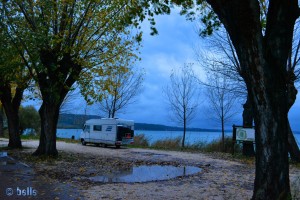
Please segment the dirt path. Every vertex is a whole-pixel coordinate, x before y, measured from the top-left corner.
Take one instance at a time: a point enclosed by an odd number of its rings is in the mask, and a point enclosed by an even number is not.
[[[250,199],[252,194],[254,178],[254,167],[253,163],[240,163],[242,162],[226,159],[222,159],[215,155],[209,155],[198,153],[194,153],[140,149],[120,148],[122,149],[105,148],[60,142],[57,142],[57,148],[64,158],[53,163],[36,163],[24,160],[32,166],[38,174],[42,174],[52,179],[72,184],[79,190],[83,199],[165,199],[163,200],[172,199]],[[152,165],[155,164],[162,165],[185,166],[193,166],[202,168],[202,171],[193,175],[175,178],[169,180],[140,183],[99,183],[91,182],[89,178],[94,176],[104,171],[111,171],[112,169],[144,165]],[[23,147],[37,148],[38,142],[36,141],[23,141]],[[291,179],[299,177],[299,169],[291,168]],[[29,154],[35,149],[30,149],[25,152]],[[0,141],[0,145],[5,143],[5,141]]]

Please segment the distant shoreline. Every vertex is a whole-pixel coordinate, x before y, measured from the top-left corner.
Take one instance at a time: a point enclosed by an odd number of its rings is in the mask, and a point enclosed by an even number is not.
[[[60,114],[57,128],[60,129],[82,129],[83,126],[86,120],[91,119],[97,119],[101,118],[100,116],[92,115],[87,115],[67,114]],[[170,126],[159,124],[139,123],[135,123],[135,130],[156,131],[183,131],[183,127]],[[191,127],[193,128],[187,128],[188,133],[189,132],[219,132],[222,130],[211,128],[213,129],[207,128],[197,128]],[[300,134],[300,131],[293,130],[295,134]],[[225,132],[229,132],[232,131],[232,127],[231,129],[226,129]]]
[[[157,124],[138,123],[135,123],[135,130],[155,131],[183,131],[183,127],[169,126]],[[187,128],[186,131],[191,132],[219,132],[222,130],[218,129],[214,129],[198,128]],[[82,129],[82,126],[74,125],[69,124],[67,125],[58,124],[57,130],[58,129]],[[229,132],[233,130],[225,130],[225,132]]]

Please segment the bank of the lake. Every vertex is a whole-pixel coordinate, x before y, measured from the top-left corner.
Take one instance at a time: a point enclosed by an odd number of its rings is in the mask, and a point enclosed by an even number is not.
[[[137,135],[144,134],[149,141],[151,143],[152,143],[159,140],[166,139],[181,137],[182,137],[182,131],[159,131],[139,130],[135,130],[135,135]],[[209,143],[221,137],[221,132],[200,132],[188,131],[186,134],[186,144],[194,144],[198,142],[205,142]],[[82,129],[57,129],[57,137],[64,138],[71,138],[73,135],[75,139],[79,139],[80,138],[80,134],[82,131]],[[299,146],[300,148],[300,132],[294,131],[294,135]],[[232,137],[232,132],[231,131],[225,133],[227,137]]]

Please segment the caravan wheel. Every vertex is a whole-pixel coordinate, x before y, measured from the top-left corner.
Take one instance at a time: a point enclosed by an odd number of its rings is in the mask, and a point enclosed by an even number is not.
[[[85,147],[86,143],[84,140],[84,139],[81,139],[82,146],[83,144]]]

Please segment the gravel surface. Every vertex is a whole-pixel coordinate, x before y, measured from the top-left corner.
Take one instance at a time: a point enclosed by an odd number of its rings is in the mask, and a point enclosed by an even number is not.
[[[23,141],[23,147],[30,147],[20,152],[11,152],[16,158],[29,165],[34,169],[36,173],[52,180],[70,184],[80,193],[79,199],[147,199],[173,199],[250,199],[252,194],[255,169],[254,163],[250,161],[244,162],[234,159],[231,155],[217,154],[208,154],[196,153],[142,149],[120,148],[122,149],[96,147],[91,145],[89,146],[83,146],[80,144],[57,142],[57,149],[59,150],[60,158],[50,162],[33,160],[30,155],[38,145],[38,141]],[[117,169],[121,169],[125,170],[134,166],[142,166],[152,165],[193,166],[202,168],[201,172],[192,175],[179,177],[167,180],[141,183],[104,183],[91,181],[90,178],[106,172],[111,172]],[[295,180],[299,179],[299,168],[291,167],[291,180]],[[1,139],[0,144],[5,145],[5,140]]]

